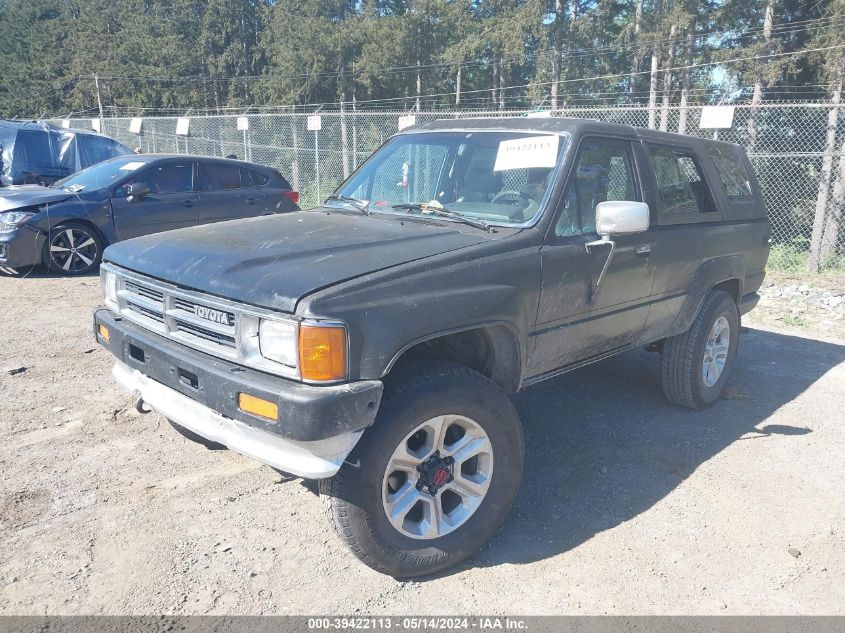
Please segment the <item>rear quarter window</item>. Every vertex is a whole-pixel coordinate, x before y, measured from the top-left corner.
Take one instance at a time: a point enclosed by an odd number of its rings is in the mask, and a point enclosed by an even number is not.
[[[729,200],[733,202],[749,202],[755,199],[748,172],[738,149],[730,146],[708,146],[708,152],[714,162],[721,181]]]
[[[658,192],[658,212],[661,224],[667,224],[708,221],[712,221],[717,210],[698,160],[692,151],[681,148],[661,146],[649,146],[648,150],[655,175]]]

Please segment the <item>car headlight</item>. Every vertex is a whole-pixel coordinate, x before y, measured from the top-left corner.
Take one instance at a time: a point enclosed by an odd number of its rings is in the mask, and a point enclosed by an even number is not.
[[[36,214],[32,212],[20,211],[12,211],[8,212],[0,213],[0,231],[10,231],[22,225]]]
[[[286,322],[267,319],[261,319],[259,325],[259,349],[262,357],[292,367],[297,367],[298,348],[297,343],[297,324],[290,322]]]
[[[117,278],[115,273],[101,268],[101,286],[106,306],[114,311],[118,311],[117,286]]]

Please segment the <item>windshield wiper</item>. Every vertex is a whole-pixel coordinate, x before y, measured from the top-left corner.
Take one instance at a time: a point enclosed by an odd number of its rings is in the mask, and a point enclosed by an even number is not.
[[[410,211],[415,210],[419,211],[424,214],[431,214],[443,217],[447,217],[457,221],[489,232],[491,229],[490,225],[481,220],[469,218],[460,213],[451,210],[437,203],[402,203],[391,205],[395,209],[402,209]]]
[[[369,202],[356,199],[348,196],[336,194],[332,194],[326,198],[326,202],[330,200],[336,200],[350,204],[366,215],[372,215],[368,208],[369,206]]]

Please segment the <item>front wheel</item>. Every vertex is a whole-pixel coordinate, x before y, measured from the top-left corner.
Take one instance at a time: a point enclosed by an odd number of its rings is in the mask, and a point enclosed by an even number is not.
[[[707,295],[697,317],[688,331],[664,341],[661,353],[661,382],[665,396],[673,403],[692,409],[700,409],[710,405],[719,398],[728,380],[736,355],[739,341],[740,319],[736,303],[730,295],[723,291],[715,290]]]
[[[328,516],[340,538],[359,559],[376,570],[400,578],[434,573],[467,558],[490,538],[506,517],[520,484],[523,464],[523,436],[518,416],[506,395],[484,376],[466,367],[444,362],[425,363],[404,378],[388,384],[375,424],[367,432],[336,476],[319,483]]]
[[[80,275],[94,271],[98,267],[102,257],[103,247],[103,242],[96,230],[84,224],[68,223],[58,226],[48,231],[48,238],[44,246],[43,260],[46,266],[53,272],[63,275]]]

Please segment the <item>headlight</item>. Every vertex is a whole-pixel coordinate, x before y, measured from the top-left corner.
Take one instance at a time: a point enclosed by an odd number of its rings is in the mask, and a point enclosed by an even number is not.
[[[112,272],[101,268],[101,286],[106,306],[114,311],[118,311],[117,288],[117,276]]]
[[[36,214],[32,212],[16,211],[8,212],[0,213],[0,231],[10,231],[20,226]]]
[[[295,323],[285,322],[265,319],[261,319],[259,326],[259,346],[261,357],[292,367],[297,367],[297,327]]]

